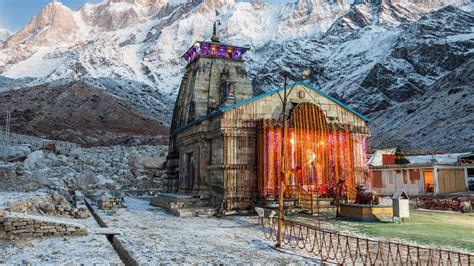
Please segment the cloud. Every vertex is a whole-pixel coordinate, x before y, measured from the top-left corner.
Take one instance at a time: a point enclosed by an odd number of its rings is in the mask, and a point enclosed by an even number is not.
[[[105,0],[86,0],[85,2],[88,4],[96,4],[101,3],[107,1]]]

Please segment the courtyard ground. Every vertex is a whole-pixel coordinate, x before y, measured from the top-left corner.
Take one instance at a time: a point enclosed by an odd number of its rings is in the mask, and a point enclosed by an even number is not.
[[[158,208],[153,207],[144,201],[126,197],[125,204],[128,208],[119,210],[115,212],[99,212],[101,216],[109,226],[117,229],[123,234],[120,238],[133,257],[141,264],[155,264],[161,262],[165,262],[181,264],[207,263],[216,264],[244,264],[248,263],[267,264],[317,264],[318,261],[296,254],[289,250],[280,251],[273,248],[274,243],[263,239],[263,233],[260,228],[257,217],[253,216],[235,216],[220,218],[213,217],[209,218],[180,218],[169,214]]]
[[[125,202],[127,209],[118,209],[114,211],[97,211],[113,231],[119,231],[123,234],[119,237],[125,247],[140,264],[149,265],[155,265],[161,263],[184,264],[204,263],[221,264],[246,264],[250,263],[267,264],[318,264],[318,261],[293,252],[289,250],[276,250],[272,241],[263,240],[263,234],[255,216],[235,216],[220,218],[178,218],[150,205],[145,201],[126,197]],[[50,217],[62,221],[73,221],[87,227],[90,235],[80,236],[11,239],[0,239],[0,265],[24,264],[41,265],[64,265],[68,264],[101,265],[112,265],[123,264],[104,235],[99,235],[94,233],[99,227],[93,217],[84,220],[55,217]],[[22,193],[0,192],[0,207],[5,207],[7,203],[42,195],[42,193]]]
[[[311,258],[305,253],[285,247],[279,250],[274,249],[274,243],[265,239],[256,216],[231,216],[219,218],[178,218],[150,205],[147,201],[126,197],[125,202],[127,208],[110,211],[98,211],[110,228],[123,234],[119,237],[124,246],[139,263],[151,265],[161,263],[186,264],[202,263],[223,264],[244,264],[248,263],[267,264],[318,264],[318,261]],[[331,220],[322,223],[322,227],[345,234],[404,243],[410,243],[419,245],[474,253],[474,214],[467,214],[412,210],[410,222],[404,223],[368,223]],[[5,240],[0,240],[0,264],[62,264],[97,264],[102,265],[121,264],[121,261],[110,244],[103,235],[98,235],[93,232],[99,227],[92,217],[84,220],[73,219],[74,221],[87,227],[90,232],[88,236]],[[20,200],[41,195],[43,193],[21,193],[1,192],[0,197],[0,207],[6,206],[7,202]],[[314,217],[293,217],[294,219],[307,224],[315,223]],[[55,218],[64,221],[73,220],[64,218]]]

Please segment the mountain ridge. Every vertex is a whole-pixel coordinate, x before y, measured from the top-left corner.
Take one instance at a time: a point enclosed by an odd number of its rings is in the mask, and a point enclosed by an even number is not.
[[[165,1],[142,0],[122,0],[84,6],[71,13],[77,26],[60,39],[61,43],[44,47],[44,32],[17,33],[18,36],[29,36],[26,40],[14,36],[0,47],[0,74],[15,80],[6,79],[4,90],[32,85],[55,83],[67,84],[79,80],[117,96],[139,110],[169,126],[171,111],[185,64],[179,57],[194,41],[207,39],[211,32],[213,20],[220,20],[219,35],[225,42],[252,47],[246,55],[248,71],[256,91],[261,92],[281,85],[282,79],[274,70],[288,70],[293,80],[298,80],[298,70],[309,66],[312,71],[309,81],[371,118],[382,119],[381,112],[423,96],[436,81],[463,65],[462,58],[472,57],[469,46],[473,44],[472,29],[472,7],[469,1],[461,0],[447,1],[357,1],[351,5],[344,1],[302,0],[287,4],[269,4],[262,1],[243,2],[210,0],[190,1],[175,6]],[[382,125],[382,130],[373,127],[374,139],[382,139],[384,125],[375,120],[374,125]],[[445,63],[439,64],[440,56],[428,54],[432,46],[441,50]],[[437,143],[435,149],[454,149],[449,143]],[[429,33],[431,37],[411,31],[417,27]],[[58,17],[68,17],[69,11],[56,7],[64,13]],[[456,151],[466,149],[461,143],[456,143]],[[446,38],[462,38],[453,40],[448,44],[442,44]],[[403,144],[408,149],[417,145]],[[379,148],[383,143],[374,141]],[[424,49],[414,49],[419,44]],[[446,7],[447,3],[458,7]],[[71,42],[68,35],[76,38]],[[387,124],[394,122],[387,118]],[[412,142],[419,142],[415,136]]]

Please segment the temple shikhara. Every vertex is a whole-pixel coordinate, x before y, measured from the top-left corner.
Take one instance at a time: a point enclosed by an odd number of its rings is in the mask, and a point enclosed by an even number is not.
[[[284,178],[284,195],[286,199],[295,199],[301,194],[325,194],[338,184],[350,187],[367,183],[368,173],[366,150],[369,134],[368,119],[347,106],[308,83],[301,81],[280,88],[276,88],[259,95],[255,94],[245,68],[244,56],[248,48],[221,43],[215,31],[210,41],[197,41],[182,57],[188,62],[178,95],[172,121],[169,154],[167,159],[168,177],[166,184],[169,197],[198,199],[201,206],[209,206],[223,212],[251,208],[263,203],[268,199],[277,197],[279,192],[279,177]],[[286,113],[282,114],[283,108],[281,94],[285,91],[289,92]],[[288,122],[283,143],[282,119]],[[282,144],[285,152],[284,162],[281,158]],[[284,164],[285,173],[281,174],[281,164]]]

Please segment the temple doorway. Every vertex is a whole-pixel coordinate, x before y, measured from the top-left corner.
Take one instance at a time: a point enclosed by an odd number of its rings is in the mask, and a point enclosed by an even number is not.
[[[185,175],[186,181],[186,188],[191,189],[194,187],[195,177],[195,169],[194,162],[193,153],[188,153],[187,156],[187,164],[186,177]]]

